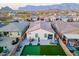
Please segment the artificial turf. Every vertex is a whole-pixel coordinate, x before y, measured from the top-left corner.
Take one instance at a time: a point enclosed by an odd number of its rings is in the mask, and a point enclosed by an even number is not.
[[[25,55],[23,56],[28,55],[39,55],[40,53],[40,46],[35,46],[37,45],[32,46],[26,45],[28,46],[25,45],[21,55]]]
[[[65,56],[66,55],[60,45],[53,46],[51,45],[42,45],[36,46],[38,45],[34,45],[28,46],[30,45],[25,45],[21,54],[21,56],[30,55],[58,55]]]

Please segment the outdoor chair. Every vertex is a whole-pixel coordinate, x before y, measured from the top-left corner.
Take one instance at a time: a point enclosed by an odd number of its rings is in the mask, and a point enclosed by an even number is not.
[[[17,39],[12,41],[12,45],[14,45],[18,43],[20,41],[18,40],[20,39],[16,38]]]

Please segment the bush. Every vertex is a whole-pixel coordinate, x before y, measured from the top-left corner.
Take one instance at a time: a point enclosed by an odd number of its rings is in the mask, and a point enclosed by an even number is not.
[[[0,47],[0,53],[3,52],[3,47]]]
[[[29,44],[30,45],[32,45],[31,41]]]
[[[39,46],[40,44],[41,43],[36,44]]]

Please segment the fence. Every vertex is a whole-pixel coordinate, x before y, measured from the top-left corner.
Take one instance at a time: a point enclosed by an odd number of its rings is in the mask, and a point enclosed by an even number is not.
[[[61,46],[66,54],[66,55],[70,56],[74,56],[73,55],[66,46],[60,38],[59,41],[59,42]]]
[[[25,39],[26,34],[25,32],[23,36],[18,39],[20,39],[18,43],[17,45],[16,43],[16,45],[13,49],[8,55],[9,56],[14,56],[16,52],[16,50],[20,44],[23,40],[24,39]]]

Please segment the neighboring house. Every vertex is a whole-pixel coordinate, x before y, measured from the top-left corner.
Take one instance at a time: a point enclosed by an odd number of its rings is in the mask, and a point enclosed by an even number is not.
[[[40,19],[37,20],[45,21],[45,17],[47,16],[41,16],[37,17]]]
[[[64,34],[65,38],[66,36],[67,45],[74,46],[78,47],[77,46],[79,47],[79,34]]]
[[[59,31],[57,32],[64,33],[75,33],[76,30],[79,30],[79,28],[77,24],[79,23],[75,24],[77,23],[74,24],[74,22],[66,22],[58,20],[58,21],[53,22],[53,23],[57,29]],[[79,33],[78,31],[77,33]]]
[[[72,17],[68,16],[59,16],[59,17],[62,21],[66,22]]]
[[[26,32],[27,36],[28,39],[33,38],[31,39],[36,39],[36,41],[39,37],[40,40],[52,40],[50,39],[54,40],[54,33],[55,33],[51,27],[51,24],[48,22],[41,21],[37,21],[33,23],[31,23],[29,28]]]
[[[79,16],[72,16],[74,22],[75,22],[79,21]]]
[[[34,14],[31,16],[31,20],[36,21],[37,21],[38,17],[38,15]]]
[[[25,30],[26,32],[27,27],[28,29],[29,23],[28,22],[20,21],[21,22],[17,22],[9,23],[9,24],[4,26],[0,28],[0,37],[15,37],[13,38],[21,37],[24,32]]]
[[[65,22],[61,21],[57,21],[55,22],[54,23],[55,27],[56,25],[57,30],[62,37],[62,38],[66,40],[66,44],[69,44],[67,43],[72,42],[71,44],[72,47],[74,43],[72,43],[75,42],[77,39],[77,42],[79,41],[79,24],[78,26],[79,23],[71,22]],[[77,43],[75,43],[75,44],[79,45],[78,43]]]
[[[52,15],[47,17],[49,18],[46,20],[51,21],[56,21],[56,16]]]

